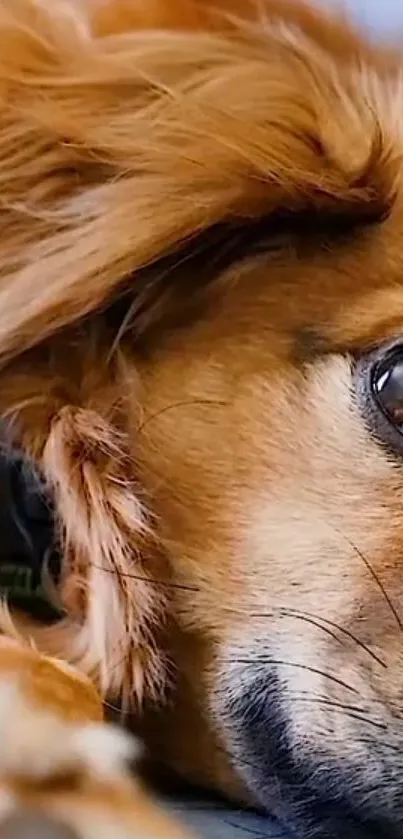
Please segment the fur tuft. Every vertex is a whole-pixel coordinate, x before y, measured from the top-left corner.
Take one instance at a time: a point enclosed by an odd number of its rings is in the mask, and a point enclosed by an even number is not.
[[[316,42],[315,16],[298,14],[307,33],[295,38],[295,23],[279,25],[279,3],[239,4],[232,28],[213,26],[210,18],[198,18],[193,3],[188,3],[189,32],[174,29],[184,3],[151,3],[152,16],[147,3],[136,4],[134,19],[115,9],[124,30],[112,36],[95,20],[92,3],[31,0],[0,0],[0,177],[2,248],[0,264],[0,359],[7,360],[65,326],[109,303],[128,282],[136,294],[136,271],[218,221],[261,216],[283,207],[294,211],[314,203],[332,211],[340,207],[365,216],[386,209],[395,191],[396,161],[385,167],[387,138],[381,137],[374,111],[362,97],[358,67],[367,75],[365,49],[351,37],[349,60],[357,63],[357,82],[355,86],[336,71],[335,57]],[[319,27],[326,45],[330,39],[331,23]],[[334,23],[335,44],[340,44],[340,23]]]

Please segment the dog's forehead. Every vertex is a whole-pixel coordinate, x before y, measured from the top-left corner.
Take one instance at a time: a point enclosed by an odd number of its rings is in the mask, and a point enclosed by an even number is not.
[[[317,301],[311,308],[310,334],[315,337],[310,343],[322,353],[327,351],[345,353],[363,352],[392,338],[397,338],[403,333],[403,214],[396,212],[392,217],[377,228],[366,230],[364,236],[352,243],[351,251],[345,254],[340,261],[329,252],[329,268],[319,272],[317,278]]]
[[[403,214],[398,207],[387,220],[362,229],[354,230],[341,239],[313,237],[309,243],[285,238],[281,247],[256,258],[252,252],[242,264],[234,265],[229,273],[228,289],[224,294],[220,317],[230,313],[234,331],[242,332],[263,333],[268,344],[272,335],[281,356],[278,338],[281,333],[291,338],[296,361],[308,361],[328,353],[339,352],[344,353],[362,351],[399,335],[403,332]]]

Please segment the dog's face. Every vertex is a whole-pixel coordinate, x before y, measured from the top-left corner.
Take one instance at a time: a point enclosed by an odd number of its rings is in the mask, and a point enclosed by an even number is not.
[[[301,4],[263,3],[260,11],[240,1],[239,10],[256,17],[248,26],[233,20],[220,32],[200,19],[190,32],[148,32],[144,39],[114,36],[81,66],[81,86],[42,84],[37,102],[21,95],[20,111],[62,139],[57,166],[43,148],[21,181],[45,210],[30,215],[30,247],[42,236],[42,296],[23,298],[25,276],[19,273],[15,296],[0,292],[2,352],[12,358],[0,392],[2,406],[18,415],[27,447],[39,458],[56,489],[56,500],[71,550],[76,537],[79,560],[107,557],[111,571],[124,539],[132,546],[136,522],[128,492],[121,497],[122,475],[108,472],[114,453],[105,425],[117,417],[129,441],[130,469],[147,502],[164,559],[158,573],[142,562],[155,584],[150,596],[129,568],[122,591],[139,622],[161,587],[167,598],[161,645],[173,665],[169,701],[140,720],[155,755],[191,778],[276,813],[302,836],[402,836],[403,746],[403,245],[401,81],[399,62],[365,46],[346,29],[301,11]],[[116,598],[106,619],[103,613],[111,588],[100,574],[91,578],[101,606],[90,613],[92,631],[106,632],[120,614]],[[103,417],[89,434],[74,413],[77,405]],[[114,305],[115,290],[131,271],[130,304],[125,295]],[[15,351],[37,343],[37,333],[47,343],[17,359]],[[13,202],[8,210],[19,242],[18,207]],[[58,179],[45,190],[44,175],[54,165]],[[78,169],[80,189],[71,181],[72,153]],[[121,631],[128,637],[133,618],[129,609]],[[75,331],[74,320],[87,313],[87,325]],[[47,202],[63,200],[53,217]],[[123,309],[124,328],[113,332]],[[6,259],[14,260],[13,239]]]
[[[174,721],[164,718],[157,734],[182,772],[235,793],[234,780],[241,778],[255,802],[277,813],[305,835],[360,836],[379,835],[380,826],[400,836],[401,811],[403,651],[402,498],[403,486],[401,416],[403,392],[402,364],[403,288],[402,217],[393,213],[386,222],[331,244],[309,233],[230,267],[221,297],[203,321],[169,339],[145,376],[147,412],[140,441],[146,481],[170,552],[173,577],[172,609],[178,628],[172,637],[180,680]]]
[[[310,208],[270,218],[240,236],[226,228],[212,245],[195,241],[177,258],[179,272],[192,283],[207,274],[216,279],[209,300],[182,328],[162,330],[142,370],[144,416],[137,442],[143,464],[142,481],[147,488],[170,559],[173,583],[171,649],[178,676],[173,710],[149,721],[155,752],[187,775],[273,811],[303,836],[364,836],[401,834],[403,671],[403,464],[403,214],[400,196],[394,194],[386,213],[360,223],[360,204],[322,208],[313,188]],[[347,169],[368,149],[365,118],[357,134],[342,110],[327,131]],[[317,143],[318,193],[327,164]],[[303,108],[311,105],[300,86],[296,95]],[[367,184],[376,197],[376,173],[372,169]],[[388,147],[379,163],[387,181]]]

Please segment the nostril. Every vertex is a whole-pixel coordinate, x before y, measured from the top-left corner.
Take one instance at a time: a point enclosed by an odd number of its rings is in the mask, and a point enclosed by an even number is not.
[[[1,839],[79,839],[78,834],[71,828],[61,823],[37,813],[26,810],[9,816],[1,826]]]

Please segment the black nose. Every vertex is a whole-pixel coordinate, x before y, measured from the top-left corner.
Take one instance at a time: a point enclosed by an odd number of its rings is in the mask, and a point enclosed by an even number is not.
[[[0,448],[0,595],[12,606],[43,622],[52,622],[60,618],[62,610],[57,602],[56,592],[61,570],[61,557],[56,533],[54,513],[51,498],[40,475],[33,465],[22,453],[4,443]]]

